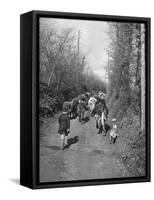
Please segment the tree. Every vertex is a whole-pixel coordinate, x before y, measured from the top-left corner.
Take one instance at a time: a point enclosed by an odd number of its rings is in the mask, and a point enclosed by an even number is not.
[[[145,113],[145,101],[140,99],[145,99],[144,93],[145,89],[144,79],[145,81],[145,74],[144,70],[145,66],[144,44],[144,26],[139,23],[110,23],[110,36],[111,40],[110,49],[110,54],[111,60],[110,67],[111,71],[109,81],[109,92],[108,96],[110,100],[110,104],[111,106],[116,103],[116,99],[121,106],[120,110],[126,111],[131,105],[132,110],[135,114],[140,116],[140,120]],[[142,85],[142,93],[141,91],[141,84]],[[141,98],[141,92],[143,97]]]
[[[45,83],[49,87],[52,92],[54,96],[60,96],[61,99],[66,100],[70,100],[80,94],[92,89],[102,88],[104,83],[96,76],[95,76],[93,72],[85,75],[85,69],[88,64],[85,56],[82,52],[82,50],[80,47],[80,52],[79,54],[78,33],[72,29],[68,28],[58,29],[53,23],[52,27],[51,24],[41,24],[40,27],[40,83]]]

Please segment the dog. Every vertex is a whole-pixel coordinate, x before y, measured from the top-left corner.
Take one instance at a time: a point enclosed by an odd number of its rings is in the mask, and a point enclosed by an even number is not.
[[[112,129],[110,131],[110,143],[112,144],[116,142],[117,136],[118,136],[117,131],[116,119],[112,119],[112,124],[113,122]]]

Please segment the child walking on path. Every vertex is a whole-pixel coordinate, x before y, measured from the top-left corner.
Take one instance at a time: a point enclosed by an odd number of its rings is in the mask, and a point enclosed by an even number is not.
[[[68,144],[68,140],[67,142],[68,138],[68,135],[70,131],[70,119],[68,115],[67,109],[64,108],[63,111],[59,117],[59,128],[58,133],[60,134],[61,138],[61,149],[64,149]]]

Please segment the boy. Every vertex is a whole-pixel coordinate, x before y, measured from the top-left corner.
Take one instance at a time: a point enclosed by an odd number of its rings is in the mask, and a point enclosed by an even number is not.
[[[115,143],[116,140],[118,135],[117,133],[117,129],[116,120],[115,118],[113,119],[112,120],[112,124],[113,122],[112,128],[110,132],[110,142],[111,144]]]
[[[59,116],[59,128],[58,132],[61,136],[61,149],[64,150],[64,149],[68,144],[68,135],[70,131],[70,119],[68,115],[68,111],[64,106],[62,114]]]

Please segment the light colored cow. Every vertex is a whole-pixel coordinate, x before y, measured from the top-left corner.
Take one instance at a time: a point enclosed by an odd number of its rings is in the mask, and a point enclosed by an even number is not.
[[[93,97],[90,97],[89,101],[88,99],[88,107],[90,108],[91,114],[92,112],[95,107],[95,105],[97,101],[97,99]]]
[[[105,99],[105,93],[101,92],[99,92],[99,95],[98,95],[100,99]]]

